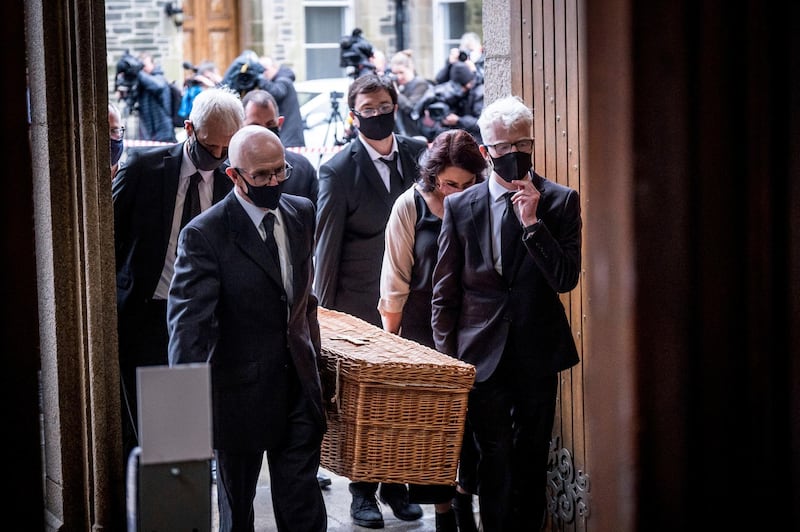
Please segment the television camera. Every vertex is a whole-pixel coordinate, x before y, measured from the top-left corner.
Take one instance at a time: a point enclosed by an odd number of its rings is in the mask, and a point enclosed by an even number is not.
[[[259,79],[265,70],[264,66],[260,63],[258,55],[253,50],[246,50],[238,56],[228,68],[223,78],[223,83],[242,96],[251,90],[258,88]]]
[[[126,50],[116,65],[115,90],[119,95],[121,101],[125,101],[127,109],[131,111],[134,109],[138,98],[138,73],[143,69],[143,63],[135,56],[131,54],[129,50]]]
[[[349,76],[356,78],[367,73],[374,72],[375,66],[369,61],[373,54],[373,47],[366,39],[362,37],[363,31],[356,27],[349,36],[343,36],[340,42],[340,67],[345,68]]]

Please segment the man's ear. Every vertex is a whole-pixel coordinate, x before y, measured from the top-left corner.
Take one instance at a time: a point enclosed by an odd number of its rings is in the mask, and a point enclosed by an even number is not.
[[[238,176],[233,166],[229,166],[225,168],[225,173],[234,184],[235,186],[236,182],[236,179]]]
[[[284,116],[279,116],[277,119],[279,129],[281,128],[284,122],[285,118]]]

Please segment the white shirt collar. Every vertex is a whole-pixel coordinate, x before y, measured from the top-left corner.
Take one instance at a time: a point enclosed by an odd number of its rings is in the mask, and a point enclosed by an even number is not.
[[[273,212],[276,218],[276,223],[280,226],[282,223],[282,219],[280,209],[270,210],[265,210],[249,202],[243,198],[239,189],[234,186],[234,192],[237,199],[242,206],[254,225],[258,228],[261,224],[265,215],[269,212]]]
[[[502,200],[505,193],[510,192],[510,190],[505,188],[496,181],[494,177],[494,174],[490,174],[488,180],[488,184],[490,196],[493,202],[497,201]]]
[[[357,138],[362,144],[365,148],[370,156],[371,160],[374,162],[381,158],[386,158],[393,157],[394,153],[399,155],[397,141],[395,135],[392,135],[392,147],[390,153],[387,155],[382,155],[376,151],[373,147],[363,140],[360,135]]]

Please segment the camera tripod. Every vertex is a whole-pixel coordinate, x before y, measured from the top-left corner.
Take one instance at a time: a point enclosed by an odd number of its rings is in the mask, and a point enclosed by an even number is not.
[[[344,134],[346,127],[345,121],[339,112],[339,100],[344,94],[335,91],[331,91],[330,96],[331,112],[327,120],[327,125],[325,135],[323,139],[323,147],[328,146],[328,137],[333,129],[332,146],[341,146],[347,143],[345,140],[339,136],[339,125],[341,125],[341,130]]]

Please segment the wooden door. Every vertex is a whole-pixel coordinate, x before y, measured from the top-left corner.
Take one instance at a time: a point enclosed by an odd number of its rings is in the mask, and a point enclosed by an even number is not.
[[[183,34],[183,60],[188,61],[195,65],[206,60],[214,61],[220,73],[224,73],[227,67],[240,52],[240,42],[238,22],[238,5],[237,0],[183,0],[184,15]]]
[[[582,186],[582,162],[585,158],[582,125],[585,103],[580,101],[585,73],[583,42],[579,25],[582,0],[540,1],[512,2],[510,22],[512,56],[520,62],[512,70],[512,93],[519,95],[534,110],[534,170],[549,179],[580,191],[584,220],[587,198]],[[548,471],[548,530],[585,530],[591,504],[588,491],[591,468],[586,459],[586,421],[584,415],[584,370],[594,362],[586,346],[584,333],[587,308],[585,234],[584,230],[583,274],[577,287],[568,294],[561,295],[569,316],[574,338],[581,356],[581,364],[560,373],[560,384]]]

